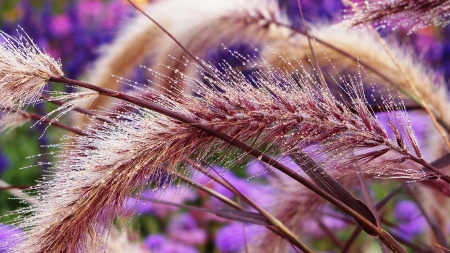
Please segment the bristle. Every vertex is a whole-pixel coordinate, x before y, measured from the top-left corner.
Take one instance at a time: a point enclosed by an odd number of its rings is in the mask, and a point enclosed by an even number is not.
[[[195,94],[181,92],[174,96],[155,93],[151,101],[161,106],[216,129],[263,152],[289,154],[304,150],[328,167],[338,167],[350,158],[354,163],[344,173],[364,172],[381,178],[404,177],[414,180],[426,179],[426,175],[420,170],[396,168],[415,154],[405,145],[398,145],[399,138],[406,145],[415,136],[403,137],[413,132],[404,131],[393,139],[389,139],[375,131],[376,118],[362,109],[364,119],[349,107],[341,103],[326,89],[316,88],[317,81],[306,72],[279,70],[263,60],[265,70],[259,69],[249,78],[224,63],[221,71],[209,65],[221,80],[210,80],[205,73],[201,73],[208,83],[180,74],[170,82],[186,83]],[[113,218],[117,215],[124,200],[134,191],[152,183],[157,187],[166,187],[174,180],[173,172],[186,166],[188,158],[203,162],[219,153],[236,152],[237,156],[233,163],[244,161],[246,156],[230,146],[192,126],[131,104],[125,104],[131,111],[117,115],[125,119],[110,123],[94,124],[89,128],[90,134],[78,137],[60,147],[71,147],[57,156],[65,159],[55,165],[57,172],[52,180],[44,183],[36,189],[43,194],[38,198],[41,202],[30,210],[34,215],[26,217],[21,226],[31,229],[27,232],[30,238],[12,252],[87,252],[87,246],[102,247]],[[369,161],[362,155],[360,160],[355,159],[354,153],[369,153],[379,148],[379,157],[387,147],[394,156],[388,159]],[[364,95],[348,82],[345,90],[356,105],[365,100]],[[384,102],[389,109],[392,101],[387,98]],[[343,111],[337,118],[331,111]],[[252,65],[261,59],[249,59]],[[396,124],[404,124],[402,120],[396,120]],[[392,123],[391,128],[398,129],[397,125]],[[392,115],[393,119],[398,119],[397,113]],[[410,129],[407,124],[400,129]],[[222,162],[228,157],[221,157]]]
[[[53,59],[47,54],[42,52],[31,40],[27,35],[21,32],[17,38],[8,35],[0,31],[0,35],[4,42],[0,44],[0,93],[2,97],[0,104],[0,110],[10,113],[13,111],[22,109],[28,105],[33,104],[39,101],[39,97],[48,81],[51,76],[61,77],[63,73],[61,69],[60,63]]]
[[[225,62],[217,68],[203,61],[218,78],[214,80],[196,64],[192,63],[201,78],[190,77],[174,68],[166,66],[173,74],[165,74],[149,69],[149,74],[170,86],[165,91],[140,86],[141,92],[152,94],[148,101],[229,136],[267,154],[281,154],[286,155],[305,152],[325,168],[335,168],[336,175],[347,174],[358,172],[382,178],[398,177],[413,180],[426,180],[428,175],[417,166],[407,168],[399,166],[406,162],[414,163],[409,159],[419,160],[420,155],[411,126],[402,108],[392,96],[381,97],[379,104],[389,115],[389,126],[394,133],[393,138],[389,138],[384,128],[368,109],[361,79],[342,80],[341,90],[348,98],[348,102],[339,101],[327,88],[319,86],[317,79],[298,62],[299,69],[295,69],[288,58],[276,55],[283,62],[290,66],[285,68],[272,65],[267,59],[249,56],[237,56],[255,71],[248,77]],[[148,186],[165,188],[175,180],[174,173],[185,168],[189,160],[205,162],[214,157],[214,163],[229,160],[229,156],[236,157],[228,163],[237,164],[246,160],[247,154],[193,126],[130,103],[121,104],[125,112],[115,111],[117,121],[91,124],[85,136],[67,137],[67,142],[58,146],[64,149],[58,156],[59,160],[54,167],[56,172],[51,180],[43,182],[36,187],[38,205],[17,212],[23,220],[21,227],[27,230],[27,240],[11,252],[88,252],[102,249],[114,218],[118,215],[126,198]],[[63,107],[62,111],[79,105],[80,99]],[[90,93],[80,101],[90,100],[98,94]],[[60,76],[60,72],[51,72],[49,77],[40,79]],[[183,92],[185,86],[194,93]],[[139,98],[144,99],[145,95],[135,93]],[[117,81],[130,82],[122,77]]]
[[[252,18],[265,17],[277,17],[282,21],[275,1],[234,0],[230,1],[222,1],[212,4],[206,0],[196,0],[187,2],[182,0],[176,1],[166,1],[156,4],[150,4],[145,11],[162,25],[194,54],[200,58],[204,58],[205,48],[213,49],[222,48],[221,43],[232,44],[237,41],[261,41],[271,44],[276,42],[279,33],[285,33],[284,29],[276,29],[270,26],[266,26],[267,22],[261,19],[252,20]],[[118,89],[118,84],[112,74],[118,76],[126,76],[146,59],[150,59],[146,64],[167,76],[173,76],[173,72],[164,66],[172,66],[179,71],[188,74],[194,71],[188,62],[180,61],[184,53],[174,42],[160,31],[152,22],[142,15],[138,15],[126,23],[114,42],[103,50],[103,56],[94,64],[94,68],[88,73],[90,83],[103,87]],[[91,107],[95,108],[107,105],[111,99],[105,98],[92,103]],[[168,88],[165,83],[156,81],[159,85]],[[171,11],[171,15],[165,15],[167,11]]]
[[[312,26],[311,35],[315,38],[325,41],[359,59],[371,68],[363,68],[369,75],[360,75],[367,90],[371,89],[372,84],[377,84],[376,91],[401,90],[403,99],[409,99],[413,93],[409,85],[399,72],[395,65],[370,31],[364,30],[351,30],[331,29],[326,26]],[[418,56],[404,46],[400,46],[394,43],[389,43],[390,49],[410,80],[415,86],[438,120],[450,125],[450,118],[447,112],[450,106],[444,79],[435,80],[437,75],[428,68],[417,61]],[[303,48],[307,47],[307,40],[302,34],[293,36],[286,36],[283,42],[264,49],[263,53],[271,64],[281,67],[289,67],[288,62],[298,60],[308,62],[308,50]],[[312,45],[316,54],[316,59],[323,70],[333,75],[341,75],[345,73],[355,73],[361,70],[359,62],[325,45],[313,41]],[[285,57],[279,57],[275,52],[284,52]],[[308,72],[314,71],[306,65]]]
[[[394,30],[400,27],[405,27],[410,29],[410,32],[413,32],[424,27],[431,26],[444,26],[450,23],[450,19],[448,13],[450,9],[450,3],[446,0],[400,0],[388,1],[376,1],[372,2],[366,1],[360,10],[349,19],[345,21],[346,25],[355,26],[368,23],[372,23],[378,28],[383,28],[391,26],[391,24],[396,24],[391,27]]]

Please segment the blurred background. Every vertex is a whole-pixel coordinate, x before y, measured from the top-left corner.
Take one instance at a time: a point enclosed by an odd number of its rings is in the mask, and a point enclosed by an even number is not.
[[[17,29],[23,29],[38,45],[55,58],[61,60],[65,76],[76,79],[83,79],[86,71],[98,56],[102,45],[108,44],[113,39],[121,25],[136,14],[133,8],[124,0],[73,0],[69,1],[31,0],[0,0],[0,30],[14,36]],[[148,249],[158,249],[154,252],[236,252],[244,246],[243,226],[238,223],[231,223],[213,216],[143,203],[136,207],[142,215],[138,218],[131,219],[130,223],[134,230],[127,237],[145,242],[138,247]],[[44,146],[57,142],[64,133],[60,130],[51,128],[41,137],[46,125],[38,125],[31,129],[28,123],[23,126],[2,134],[0,138],[0,179],[11,185],[27,187],[36,184],[36,180],[45,175],[52,161],[52,156],[46,155],[53,150]],[[382,35],[398,41],[412,47],[420,57],[420,60],[433,69],[447,81],[450,77],[450,26],[442,28],[431,27],[423,29],[411,35],[407,35],[408,30],[381,31]],[[340,0],[302,0],[303,11],[308,22],[319,19],[333,23],[341,20],[346,8]],[[261,169],[257,163],[252,163],[243,171],[239,171],[234,175],[229,175],[230,181],[235,182],[241,190],[257,198],[260,194],[270,190],[266,185],[264,179],[248,181],[246,177],[254,175]],[[209,197],[187,188],[183,194],[173,194],[169,191],[161,195],[174,202],[203,203],[203,205],[216,207],[221,204]],[[12,217],[3,215],[26,204],[16,201],[9,192],[2,190],[0,194],[0,223],[9,221]],[[279,4],[296,26],[301,27],[296,0],[279,0]],[[417,217],[417,208],[407,200],[398,202],[397,216]],[[405,223],[412,237],[420,234],[424,222],[420,218],[414,220],[415,224]],[[346,227],[341,220],[331,220],[326,224],[332,229],[341,229]],[[48,105],[38,105],[34,110],[41,114],[46,114],[52,107]],[[310,228],[314,235],[321,236],[319,225],[313,222]],[[317,242],[316,248],[326,251],[328,240]],[[249,226],[247,232],[256,235],[261,232],[261,228]],[[213,186],[217,191],[231,196],[231,193],[217,186]],[[148,0],[134,0],[139,6],[146,6]],[[383,196],[383,189],[374,188],[374,195]],[[338,235],[343,240],[349,236],[349,232],[345,231]],[[374,246],[376,252],[378,245]]]

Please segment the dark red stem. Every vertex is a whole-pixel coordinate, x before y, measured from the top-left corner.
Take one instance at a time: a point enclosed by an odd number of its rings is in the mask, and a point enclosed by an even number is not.
[[[334,197],[315,185],[314,183],[301,176],[282,164],[259,151],[221,132],[200,123],[190,118],[167,109],[150,102],[116,91],[109,90],[84,82],[64,77],[52,77],[48,80],[54,82],[59,82],[78,86],[93,90],[98,92],[102,95],[108,96],[126,101],[162,114],[190,125],[222,140],[246,152],[254,157],[259,159],[279,170],[322,197],[354,218],[358,223],[365,224],[367,229],[369,229],[373,234],[378,236],[389,248],[395,252],[406,252],[388,233],[381,228],[374,225],[358,213]]]

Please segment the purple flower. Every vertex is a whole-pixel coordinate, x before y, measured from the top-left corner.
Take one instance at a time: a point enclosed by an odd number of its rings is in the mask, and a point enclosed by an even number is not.
[[[143,193],[142,198],[149,198],[161,200],[176,203],[182,203],[186,201],[191,201],[197,199],[197,193],[193,190],[186,187],[179,187],[172,186],[165,189],[161,189],[156,191],[148,190]],[[165,217],[170,211],[174,211],[180,208],[168,205],[150,202],[143,199],[137,199],[130,196],[124,206],[124,211],[131,214],[135,212],[141,214],[153,214],[159,217]]]
[[[343,221],[344,220],[331,216],[333,215],[327,215],[325,214],[320,217],[318,217],[323,224],[325,226],[330,230],[334,231],[344,229],[347,225],[347,223]],[[318,238],[323,237],[324,233],[323,229],[320,226],[317,220],[315,219],[309,219],[305,220],[302,226],[304,231],[309,231],[308,233],[313,236]],[[328,213],[332,214],[335,212],[327,208],[325,208],[324,213]]]
[[[104,11],[101,1],[95,0],[84,0],[79,3],[78,8],[78,12],[82,20],[83,19],[87,19],[89,18],[101,16],[103,11]]]
[[[166,229],[168,233],[168,237],[172,240],[190,246],[203,244],[206,240],[207,235],[205,231],[199,228],[196,220],[191,214],[187,213],[182,213],[171,217],[170,221]]]
[[[1,176],[3,172],[4,172],[9,168],[10,164],[9,158],[0,150],[0,174]]]
[[[232,223],[229,225],[225,226],[218,230],[215,239],[215,243],[220,252],[227,253],[238,252],[244,248],[245,242],[250,243],[252,239],[253,239],[264,231],[266,228],[260,226],[250,225],[245,225],[242,223]],[[244,230],[245,232],[245,241],[244,238]]]
[[[50,26],[51,26],[51,31],[57,36],[63,36],[71,32],[71,27],[72,27],[70,19],[67,15],[59,15],[52,18]]]
[[[265,178],[269,177],[271,172],[268,170],[270,170],[270,166],[269,166],[263,162],[262,162],[258,160],[254,160],[247,165],[246,170],[247,175],[251,177],[261,177]]]
[[[164,247],[164,246],[167,242],[166,237],[161,234],[154,234],[150,235],[144,240],[143,245],[152,252],[159,252],[160,249]]]
[[[214,168],[217,172],[221,173],[224,178],[232,185],[243,194],[253,200],[258,204],[267,206],[273,203],[271,188],[265,185],[255,183],[243,178],[239,178],[231,172],[226,170],[219,166],[214,166]],[[234,195],[233,193],[223,186],[215,182],[213,182],[207,185],[228,198],[232,198]],[[214,207],[223,206],[222,202],[221,202],[215,198],[212,198],[211,201]],[[209,182],[207,178],[205,182]],[[214,173],[213,171],[210,172]]]
[[[20,229],[10,226],[0,224],[0,253],[7,253],[9,248],[14,246],[14,244],[19,244],[23,239],[23,233]]]
[[[173,230],[168,232],[168,237],[172,240],[180,243],[186,245],[190,246],[201,245],[205,243],[207,238],[207,234],[206,231],[200,228],[195,228],[197,229],[192,229],[188,230],[188,229]]]
[[[187,213],[181,213],[171,217],[170,221],[167,227],[168,230],[171,231],[183,229],[188,229],[186,230],[194,229],[198,227],[197,221],[195,219],[191,214]]]
[[[395,222],[399,224],[398,228],[394,228],[394,230],[399,232],[406,239],[410,239],[415,236],[421,233],[425,230],[426,226],[426,221],[418,208],[414,202],[406,200],[397,203],[395,207],[393,217],[394,215]]]
[[[170,240],[169,240],[164,236],[160,234],[154,234],[149,236],[144,240],[143,245],[145,248],[150,250],[150,252],[167,253],[198,253],[198,251],[193,247],[174,242]]]

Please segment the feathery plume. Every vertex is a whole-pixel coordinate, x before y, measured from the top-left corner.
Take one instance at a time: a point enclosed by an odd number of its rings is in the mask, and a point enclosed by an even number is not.
[[[4,41],[0,46],[0,92],[3,96],[0,102],[0,110],[4,111],[4,115],[0,121],[0,130],[4,130],[8,127],[17,125],[24,121],[25,114],[19,111],[28,105],[33,105],[42,101],[41,96],[44,88],[50,78],[61,78],[63,74],[60,63],[47,54],[42,52],[25,33],[24,31],[16,38],[0,31],[0,35]],[[56,121],[67,112],[77,107],[88,105],[98,97],[98,92],[88,91],[78,93],[52,92],[53,97],[48,99],[67,101],[58,108],[46,115],[47,117],[58,112],[55,118],[50,121],[49,125]],[[40,119],[36,124],[41,123]]]
[[[351,30],[331,29],[321,25],[313,26],[310,33],[313,37],[330,43],[337,48],[354,56],[372,68],[364,67],[365,75],[361,75],[367,90],[371,89],[370,84],[376,83],[380,91],[394,90],[400,90],[403,98],[408,100],[414,94],[406,80],[400,76],[398,69],[373,35],[368,30]],[[389,43],[389,47],[406,74],[422,96],[438,120],[449,126],[450,122],[450,116],[447,112],[450,108],[448,94],[444,80],[434,73],[428,68],[417,61],[418,57],[413,52],[393,43]],[[284,56],[290,60],[297,59],[308,62],[307,38],[299,34],[287,38],[269,48],[263,48],[263,54],[271,64],[281,67],[287,66],[288,61],[273,52],[283,52]],[[325,72],[347,75],[347,73],[354,73],[361,67],[359,62],[327,46],[317,43],[312,43],[318,63]],[[329,64],[340,62],[336,65]],[[307,71],[313,71],[309,67]]]
[[[204,57],[205,48],[223,48],[222,44],[231,45],[237,42],[248,41],[260,44],[264,43],[271,46],[262,48],[261,53],[272,65],[280,67],[285,66],[287,61],[274,52],[282,52],[291,59],[308,60],[309,47],[307,38],[288,27],[290,23],[272,1],[257,2],[253,1],[242,1],[232,4],[227,2],[211,4],[198,0],[186,5],[177,1],[168,1],[155,5],[150,5],[147,12],[163,25],[184,45],[200,58]],[[92,82],[103,87],[117,84],[110,75],[112,73],[123,76],[140,64],[145,54],[151,56],[154,68],[164,75],[173,77],[175,73],[165,66],[171,66],[184,73],[194,70],[187,61],[179,61],[184,53],[176,44],[167,37],[162,35],[154,24],[141,15],[129,22],[109,48],[104,51],[105,55],[95,64],[96,68],[90,73]],[[405,98],[413,93],[405,79],[399,78],[398,70],[373,36],[368,31],[332,30],[323,25],[315,25],[310,33],[314,37],[333,44],[336,47],[362,60],[378,71],[365,68],[369,75],[363,77],[366,84],[376,82],[386,89],[392,88],[399,89],[406,94]],[[411,81],[423,96],[425,101],[440,122],[450,126],[450,120],[446,113],[449,109],[447,94],[443,80],[436,80],[436,75],[424,66],[417,63],[416,56],[411,52],[391,43],[390,47]],[[316,55],[319,65],[325,68],[332,62],[340,62],[329,71],[344,75],[359,68],[359,63],[338,51],[323,45],[312,43],[315,52],[324,52]],[[138,57],[133,57],[133,61],[124,61],[122,55],[141,47]],[[160,10],[169,9],[184,14],[161,17]],[[105,100],[96,100],[91,107],[106,106]],[[158,78],[155,82],[163,87],[171,88]],[[145,39],[132,33],[153,35]],[[249,69],[249,65],[244,60],[242,68]],[[149,46],[144,48],[137,44]],[[354,47],[355,43],[361,46]]]
[[[382,1],[365,1],[361,11],[354,14],[350,19],[346,20],[343,24],[347,26],[355,26],[367,23],[373,23],[378,28],[384,28],[387,26],[392,26],[393,31],[399,27],[405,27],[410,29],[410,33],[427,26],[444,26],[450,23],[450,2],[447,0],[384,0]]]
[[[284,20],[281,16],[275,1],[259,1],[249,0],[241,1],[237,0],[214,2],[214,4],[206,0],[195,0],[187,2],[180,0],[170,0],[148,5],[146,12],[170,32],[196,56],[203,59],[206,48],[222,48],[221,43],[230,45],[237,41],[256,41],[272,45],[284,31],[279,31],[262,20],[258,20],[258,17],[273,18]],[[174,73],[163,66],[176,64],[177,69],[186,74],[193,71],[185,62],[176,61],[172,59],[182,59],[183,51],[155,25],[143,15],[137,15],[136,17],[128,21],[120,31],[111,45],[103,48],[101,57],[94,63],[94,67],[88,73],[88,82],[98,86],[118,89],[118,84],[112,74],[116,76],[126,76],[144,62],[163,74],[170,76]],[[110,100],[109,98],[101,98],[93,102],[90,108],[96,108],[102,106],[107,106]],[[158,83],[167,88],[163,81]],[[171,11],[172,15],[166,15],[167,11]],[[166,57],[170,54],[170,58]]]
[[[0,106],[4,109],[19,109],[24,107],[29,104],[33,104],[39,101],[39,96],[42,92],[44,87],[50,77],[61,77],[63,74],[60,63],[56,61],[47,54],[42,52],[31,40],[27,35],[19,33],[19,37],[15,38],[8,35],[0,31],[0,35],[4,42],[0,44],[0,91],[2,97]]]
[[[399,112],[393,113],[390,127],[395,133],[394,138],[389,138],[382,126],[367,108],[361,84],[352,82],[343,87],[352,100],[351,104],[340,103],[327,89],[317,87],[317,82],[309,73],[292,68],[291,71],[272,68],[267,61],[249,58],[248,63],[254,67],[264,65],[265,69],[257,69],[249,79],[225,63],[220,66],[222,70],[209,66],[219,77],[218,81],[210,80],[207,73],[201,73],[206,83],[179,72],[175,78],[165,80],[177,91],[172,94],[153,92],[150,101],[222,132],[263,152],[274,152],[287,155],[305,151],[330,167],[350,160],[359,171],[383,177],[406,177],[410,179],[425,179],[428,175],[419,169],[393,170],[394,166],[410,159],[420,159],[421,155],[406,116]],[[124,104],[131,109],[116,116],[121,120],[115,122],[91,125],[88,136],[79,136],[60,147],[70,147],[57,156],[65,159],[55,164],[56,173],[50,181],[44,182],[35,189],[41,193],[38,204],[22,213],[30,212],[34,215],[25,216],[22,227],[28,230],[28,239],[11,252],[86,252],[93,247],[102,249],[113,218],[117,216],[126,199],[133,192],[151,184],[155,187],[167,187],[175,178],[174,173],[190,164],[190,160],[207,161],[219,154],[236,154],[236,159],[227,164],[245,161],[246,156],[226,143],[188,124],[131,104]],[[378,164],[369,163],[375,158],[389,152],[396,157]],[[400,109],[387,97],[383,102],[387,110]],[[181,83],[188,84],[194,94],[182,92]],[[165,78],[156,72],[149,70],[156,78]],[[214,161],[227,161],[227,156],[222,156]],[[354,167],[346,166],[350,171]]]

